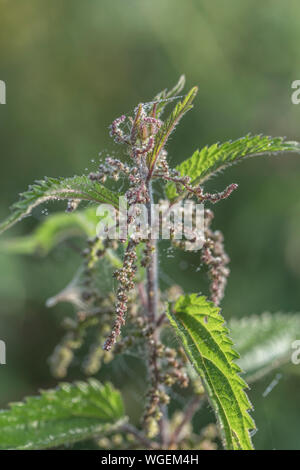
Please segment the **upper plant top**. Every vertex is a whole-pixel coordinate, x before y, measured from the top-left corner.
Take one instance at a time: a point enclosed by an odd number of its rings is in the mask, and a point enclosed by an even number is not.
[[[97,373],[103,361],[112,361],[115,355],[131,350],[146,360],[149,373],[149,387],[141,430],[132,431],[138,441],[148,448],[181,448],[202,445],[193,432],[183,435],[184,421],[196,411],[206,394],[216,414],[224,446],[229,449],[252,449],[250,434],[256,427],[249,413],[251,406],[245,391],[247,386],[236,363],[239,357],[230,338],[219,307],[222,300],[229,272],[229,258],[226,253],[221,232],[212,230],[213,212],[205,207],[201,226],[195,225],[195,213],[180,213],[176,223],[173,212],[182,202],[216,203],[230,196],[237,186],[234,182],[217,193],[205,192],[203,185],[211,176],[248,157],[300,151],[299,143],[261,135],[248,135],[237,140],[203,147],[173,169],[167,153],[168,139],[186,112],[192,108],[198,90],[195,86],[184,96],[179,96],[186,81],[182,75],[174,89],[161,91],[151,102],[138,104],[131,117],[123,115],[112,122],[110,133],[115,142],[121,145],[123,157],[119,159],[108,157],[99,165],[98,171],[82,176],[63,178],[46,178],[33,184],[12,207],[11,215],[0,225],[1,233],[31,213],[36,206],[51,200],[67,200],[67,213],[50,216],[31,236],[5,241],[6,249],[20,253],[47,252],[61,240],[79,233],[88,237],[88,243],[82,254],[84,262],[71,283],[60,293],[48,301],[49,307],[60,301],[69,301],[75,306],[78,317],[66,320],[67,333],[51,358],[51,369],[59,378],[66,375],[75,353],[82,345],[90,328],[97,334],[83,367],[86,373],[91,375]],[[23,405],[13,405],[11,409],[0,414],[0,425],[7,430],[2,448],[42,448],[87,438],[118,426],[128,430],[124,410],[119,393],[108,385],[102,386],[92,380],[87,384],[64,385],[56,391],[44,392],[40,398],[30,399]],[[210,282],[209,299],[199,293],[185,294],[176,286],[163,293],[158,290],[157,241],[151,227],[154,203],[152,185],[154,181],[161,181],[163,189],[160,202],[160,218],[169,220],[170,243],[178,249],[199,251],[201,264],[206,269]],[[165,409],[170,400],[169,391],[174,385],[191,388],[196,397],[177,428]],[[99,272],[109,269],[117,284],[116,289],[99,287]],[[281,316],[269,322],[267,335],[278,339]],[[98,206],[104,204],[108,213],[89,209],[77,210],[81,200]],[[248,373],[261,373],[272,361],[256,363],[254,358]],[[118,182],[121,177],[123,193],[104,186],[108,179]],[[256,345],[254,339],[242,347],[255,358]],[[288,338],[292,337],[293,325],[300,326],[297,317],[289,317]],[[182,214],[189,225],[182,240],[180,234]],[[239,324],[232,322],[232,332],[241,342]],[[171,330],[178,334],[179,344],[173,347]],[[37,439],[33,430],[34,422],[41,429]],[[170,114],[163,117],[169,105],[175,105]],[[99,236],[99,218],[105,229]],[[261,335],[258,342],[260,348],[266,337]],[[286,357],[287,343],[280,357]],[[118,236],[110,237],[114,229]],[[256,323],[249,320],[254,330]],[[187,361],[195,368],[193,373]],[[169,430],[164,432],[165,421]],[[123,232],[124,217],[126,228]]]

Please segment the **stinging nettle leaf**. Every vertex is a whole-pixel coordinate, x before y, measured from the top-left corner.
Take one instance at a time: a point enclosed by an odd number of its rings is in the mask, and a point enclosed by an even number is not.
[[[253,449],[249,431],[255,429],[255,425],[248,412],[252,407],[246,394],[245,390],[248,386],[240,376],[241,368],[234,362],[239,356],[233,348],[232,343],[228,336],[228,331],[224,324],[224,320],[220,313],[220,309],[210,302],[203,296],[199,297],[195,294],[181,296],[173,308],[168,311],[169,320],[176,331],[192,364],[202,380],[215,413],[220,424],[224,440],[224,444],[227,449],[236,449],[249,450]]]
[[[300,314],[266,313],[259,316],[254,315],[240,319],[231,319],[228,325],[234,344],[241,356],[238,362],[244,373],[247,380],[252,382],[260,378],[272,370],[290,361],[292,352],[291,345],[300,335]]]
[[[297,142],[289,142],[280,137],[273,138],[268,136],[260,135],[253,136],[249,135],[233,141],[228,141],[222,144],[217,143],[211,146],[206,146],[200,150],[196,150],[192,156],[178,165],[176,169],[181,175],[190,177],[192,186],[198,185],[203,183],[213,175],[221,171],[231,165],[247,158],[255,156],[265,156],[285,152],[300,152],[300,144]],[[167,197],[171,200],[175,199],[178,195],[174,183],[168,183],[165,189]]]
[[[11,209],[12,212],[10,216],[0,224],[0,234],[25,217],[29,215],[35,207],[45,202],[53,200],[70,200],[70,199],[87,201],[100,204],[105,203],[110,204],[117,208],[119,202],[118,195],[97,182],[93,182],[86,176],[76,176],[69,178],[45,178],[44,180],[38,181],[25,192],[20,195],[20,200],[13,205]]]
[[[88,439],[109,431],[119,425],[125,419],[123,403],[120,394],[109,384],[101,385],[96,379],[91,379],[87,382],[78,382],[74,384],[61,384],[57,389],[42,391],[40,396],[27,398],[25,402],[19,403],[12,403],[9,410],[0,410],[0,450],[12,449],[16,450],[27,449],[35,450],[61,446],[62,444]]]
[[[169,117],[165,120],[162,126],[156,136],[156,139],[153,151],[149,155],[147,158],[147,162],[149,170],[149,174],[151,175],[160,152],[161,152],[169,137],[185,113],[192,109],[194,100],[198,91],[198,87],[193,87],[185,97],[183,100],[177,103]]]

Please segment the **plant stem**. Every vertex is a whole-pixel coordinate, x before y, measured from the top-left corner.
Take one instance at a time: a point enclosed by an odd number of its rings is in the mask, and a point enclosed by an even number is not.
[[[159,368],[159,359],[157,353],[157,345],[159,338],[159,334],[160,328],[157,324],[158,310],[158,248],[156,239],[149,238],[148,245],[150,260],[147,270],[147,288],[148,310],[148,314],[149,322],[153,330],[152,338],[153,344],[150,348],[150,365],[152,372],[152,384],[157,391],[160,388],[161,384]],[[159,423],[160,431],[160,443],[163,448],[167,440],[167,423],[165,407],[161,407],[162,416]],[[147,205],[149,226],[151,226],[151,208],[153,201],[152,185],[150,180],[148,180],[147,185],[149,197],[149,201]]]
[[[148,449],[156,449],[157,447],[155,443],[154,443],[146,437],[143,433],[133,426],[129,424],[124,424],[120,429],[121,431],[132,434],[142,445]]]
[[[178,442],[180,441],[183,429],[188,422],[190,422],[200,405],[203,400],[203,397],[198,395],[193,398],[184,411],[184,414],[181,422],[177,428],[175,430],[171,436],[170,441],[170,446],[172,446]]]
[[[158,263],[157,254],[157,243],[156,239],[152,239],[150,238],[148,242],[149,249],[150,253],[150,260],[149,264],[147,268],[147,286],[148,308],[148,313],[150,321],[154,324],[156,320],[157,314],[158,292],[158,276],[157,272],[158,268],[157,261]],[[148,215],[148,220],[149,226],[151,221],[151,208],[153,201],[152,186],[150,180],[147,185],[148,187],[149,199],[150,199],[147,205]]]

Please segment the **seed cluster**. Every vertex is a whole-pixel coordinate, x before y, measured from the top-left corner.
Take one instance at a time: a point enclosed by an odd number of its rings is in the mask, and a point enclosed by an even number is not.
[[[99,368],[103,359],[109,362],[110,358],[107,354],[104,359],[104,352],[101,345],[101,349],[102,353],[99,352],[99,342],[103,343],[105,337],[109,332],[108,327],[111,321],[111,316],[114,309],[115,296],[111,295],[102,296],[96,285],[95,276],[95,269],[98,261],[105,256],[108,249],[117,249],[117,242],[113,240],[101,240],[97,237],[88,240],[87,247],[82,251],[83,263],[83,269],[79,276],[75,277],[75,284],[73,281],[70,287],[65,290],[65,294],[57,296],[62,300],[66,300],[68,298],[79,307],[75,319],[71,318],[66,318],[63,323],[63,327],[67,332],[61,341],[56,347],[50,359],[51,370],[55,376],[61,378],[66,376],[69,367],[74,358],[74,354],[83,344],[89,329],[93,329],[95,333],[96,338],[94,343],[83,366],[84,372],[88,374],[95,373]]]
[[[98,181],[104,183],[107,178],[111,178],[117,181],[119,180],[121,173],[127,176],[131,174],[134,168],[124,163],[117,159],[111,157],[107,157],[104,162],[99,165],[97,172],[93,172],[89,174],[90,181]]]
[[[211,282],[210,290],[211,292],[211,300],[218,306],[223,298],[225,289],[230,271],[227,265],[230,261],[230,260],[224,249],[224,239],[222,233],[219,231],[212,231],[210,227],[214,216],[213,212],[209,210],[205,210],[205,241],[201,255],[201,261],[208,267],[208,271]]]
[[[164,179],[166,181],[172,182],[176,185],[177,194],[180,196],[184,195],[187,197],[196,197],[199,203],[200,202],[208,201],[212,203],[216,203],[224,199],[228,198],[235,189],[237,189],[238,185],[234,183],[231,184],[222,191],[217,193],[204,193],[202,186],[197,184],[195,187],[192,183],[192,178],[189,176],[181,176],[177,170],[173,169],[169,169],[168,165],[164,161],[164,157],[162,157],[161,166],[162,171],[158,170],[154,173],[155,177]]]
[[[104,345],[104,349],[109,352],[115,343],[121,332],[121,328],[125,323],[125,318],[128,307],[128,294],[135,286],[133,281],[137,270],[136,262],[137,256],[136,251],[136,247],[139,243],[132,239],[130,239],[126,248],[122,268],[114,272],[114,277],[118,280],[119,284],[116,295],[117,299],[115,309],[116,313],[116,317],[111,334],[109,336]]]

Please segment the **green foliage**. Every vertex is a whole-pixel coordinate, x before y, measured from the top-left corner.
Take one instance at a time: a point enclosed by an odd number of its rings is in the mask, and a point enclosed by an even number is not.
[[[186,80],[184,75],[181,75],[176,85],[170,90],[165,89],[160,92],[154,97],[153,101],[157,103],[156,108],[156,116],[159,117],[162,113],[167,105],[171,102],[171,99],[177,96],[183,89],[185,85]]]
[[[147,345],[145,357],[149,373],[149,388],[143,416],[142,433],[136,430],[137,440],[148,448],[164,446],[170,436],[170,446],[189,446],[193,428],[184,436],[181,428],[187,418],[191,420],[196,408],[186,410],[181,423],[168,438],[159,433],[159,420],[166,421],[166,428],[171,429],[173,417],[164,416],[162,410],[168,401],[165,387],[175,383],[187,387],[186,364],[179,349],[167,347],[161,340],[165,323],[156,317],[158,302],[169,297],[167,293],[159,294],[157,283],[156,245],[153,240],[127,240],[122,249],[116,241],[100,239],[94,236],[98,217],[93,209],[71,213],[58,213],[48,218],[29,236],[2,242],[2,250],[18,253],[48,253],[56,244],[70,237],[83,234],[89,237],[87,247],[82,252],[83,264],[69,285],[61,292],[47,301],[47,306],[53,306],[62,301],[72,302],[77,311],[76,319],[67,318],[64,324],[67,331],[61,342],[56,348],[51,360],[52,370],[58,378],[64,376],[76,350],[83,346],[83,340],[94,338],[88,356],[88,365],[83,367],[87,374],[96,373],[102,362],[114,359],[114,351],[106,355],[114,345],[117,355],[136,347],[136,341],[143,340]],[[13,206],[11,216],[0,225],[0,234],[33,211],[36,206],[52,200],[69,200],[69,210],[76,209],[80,201],[99,204],[106,203],[118,208],[119,195],[97,182],[107,175],[117,181],[121,175],[129,178],[128,201],[152,200],[152,177],[163,178],[166,182],[166,195],[172,201],[186,196],[184,185],[193,194],[192,186],[202,185],[210,176],[247,157],[272,154],[286,151],[299,152],[300,144],[266,136],[250,136],[197,150],[192,156],[177,167],[178,174],[188,179],[181,182],[164,161],[164,150],[169,137],[184,114],[191,109],[198,89],[193,87],[182,101],[178,101],[169,117],[163,122],[157,120],[173,97],[177,100],[185,82],[184,75],[171,91],[164,90],[147,106],[139,105],[135,110],[135,117],[128,120],[129,134],[125,136],[119,125],[124,122],[125,116],[115,120],[111,128],[111,134],[117,142],[126,144],[126,155],[132,159],[130,167],[124,166],[123,162],[107,158],[92,181],[88,176],[76,176],[72,178],[46,178],[30,187]],[[247,384],[240,376],[243,367],[249,379],[257,378],[288,358],[291,343],[300,330],[300,316],[267,315],[230,322],[235,342],[242,354],[241,359],[235,350],[219,308],[205,298],[194,294],[182,296],[169,308],[168,315],[171,324],[177,333],[194,368],[195,383],[191,373],[189,378],[194,386],[199,385],[200,377],[221,428],[224,446],[228,449],[253,450],[250,433],[256,427],[248,411],[252,408],[246,393]],[[39,397],[29,398],[23,403],[12,404],[10,410],[0,412],[0,428],[3,436],[0,449],[40,449],[97,437],[113,430],[125,420],[121,395],[110,386],[92,380],[73,384],[63,384],[55,390],[43,391]],[[222,294],[227,275],[226,256],[221,238],[207,224],[206,243],[212,254],[202,257],[202,261],[207,265],[213,289]],[[229,192],[221,192],[215,199],[208,195],[213,203],[228,196]],[[201,198],[203,189],[197,187],[194,193]],[[111,314],[114,310],[117,315],[111,328]],[[197,406],[204,391],[198,388]],[[107,276],[111,282],[108,288],[103,285]],[[170,299],[177,297],[177,288],[173,294],[170,289]],[[126,316],[132,325],[124,328]],[[161,163],[159,172],[154,172],[157,162]],[[113,288],[113,277],[117,280],[118,286]],[[138,152],[137,142],[142,145]],[[118,257],[122,251],[123,261]],[[122,339],[117,338],[126,331]]]
[[[234,141],[228,141],[222,144],[218,143],[210,146],[206,146],[200,150],[196,150],[192,156],[177,166],[176,170],[180,172],[181,176],[190,176],[192,186],[204,183],[207,180],[213,175],[221,171],[231,165],[249,157],[269,155],[280,152],[300,152],[300,146],[298,142],[289,142],[280,137],[274,138],[268,136],[258,135],[254,136],[248,135]],[[166,185],[166,194],[169,200],[175,199],[177,195],[176,187],[174,183],[170,183]]]
[[[224,320],[220,314],[220,309],[203,297],[193,294],[180,297],[173,309],[169,311],[168,316],[179,337],[192,364],[202,379],[213,408],[220,423],[224,438],[224,444],[227,449],[253,449],[249,433],[256,426],[248,413],[251,405],[244,390],[248,386],[239,375],[242,370],[232,361],[239,357],[232,346],[232,342],[228,336],[228,331],[224,326]]]
[[[69,178],[45,178],[44,180],[38,181],[25,192],[20,195],[20,200],[12,206],[12,213],[0,226],[0,234],[19,221],[30,214],[35,207],[45,202],[53,200],[70,200],[87,201],[99,204],[104,203],[110,204],[117,208],[118,206],[118,195],[97,182],[93,182],[86,176],[76,176]]]
[[[235,345],[241,356],[238,363],[246,375],[247,380],[254,380],[259,378],[271,370],[289,361],[292,352],[291,347],[292,342],[298,338],[300,334],[300,314],[289,314],[275,313],[277,314],[264,313],[263,315],[247,317],[242,319],[232,319],[229,323],[229,329]]]
[[[28,397],[24,403],[12,403],[9,410],[0,411],[0,420],[1,436],[0,449],[41,449],[60,446],[66,443],[75,442],[107,432],[124,420],[124,408],[120,394],[109,384],[101,385],[97,380],[90,380],[86,382],[78,382],[74,384],[62,384],[54,390],[42,391],[40,397]]]
[[[96,224],[99,219],[96,215],[96,208],[89,208],[84,210],[78,211],[72,213],[60,212],[50,215],[30,234],[24,236],[20,236],[0,241],[0,251],[18,254],[32,254],[37,253],[40,255],[46,255],[58,244],[67,239],[72,237],[85,235],[89,237],[95,235]]]
[[[153,150],[147,158],[147,161],[150,173],[151,174],[154,168],[157,159],[161,151],[165,145],[170,135],[173,131],[178,123],[185,113],[189,111],[193,107],[192,103],[195,98],[198,91],[198,87],[193,87],[185,97],[182,101],[178,102],[170,115],[164,122],[156,137],[155,145]]]

